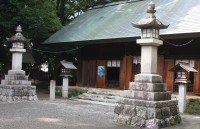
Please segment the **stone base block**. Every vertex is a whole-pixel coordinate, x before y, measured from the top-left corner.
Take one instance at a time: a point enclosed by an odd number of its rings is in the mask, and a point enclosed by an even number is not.
[[[6,102],[15,101],[27,100],[30,101],[37,101],[36,88],[35,86],[29,85],[28,86],[26,85],[0,85],[0,101],[8,101]]]
[[[160,101],[167,100],[171,100],[171,92],[168,91],[164,92],[152,92],[140,91],[126,90],[122,95],[122,97],[126,98],[137,99],[143,100],[154,101]]]
[[[139,91],[154,92],[165,92],[166,90],[166,84],[164,83],[151,83],[137,82],[130,82],[129,84],[129,88],[130,90]]]
[[[23,80],[1,80],[1,84],[4,85],[31,85],[31,81]]]
[[[178,105],[177,101],[172,100],[162,101],[155,101],[139,100],[133,99],[123,98],[119,100],[120,101],[116,104],[114,112],[119,115],[118,116],[117,122],[121,124],[125,124],[130,126],[143,128],[152,129],[157,129],[171,126],[177,124],[181,123],[181,118],[178,110],[177,103]]]
[[[28,80],[28,76],[24,75],[5,75],[5,80]]]
[[[8,75],[25,75],[25,71],[23,70],[8,70]]]
[[[139,82],[150,83],[162,83],[163,81],[162,80],[162,76],[155,74],[139,74],[135,75],[135,82]]]

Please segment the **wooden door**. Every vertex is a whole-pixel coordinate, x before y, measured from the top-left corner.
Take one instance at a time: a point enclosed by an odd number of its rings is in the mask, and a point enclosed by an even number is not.
[[[106,60],[98,60],[97,63],[97,72],[96,73],[97,77],[96,75],[97,81],[97,87],[100,88],[105,88],[106,76]]]

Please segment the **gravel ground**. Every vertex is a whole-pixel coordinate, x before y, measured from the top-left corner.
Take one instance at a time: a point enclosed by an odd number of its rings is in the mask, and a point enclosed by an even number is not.
[[[115,114],[113,113],[114,107],[110,106],[100,105],[81,102],[77,101],[65,100],[61,100],[51,101],[45,100],[41,100],[37,102],[18,102],[6,103],[0,102],[0,129],[130,129],[130,127],[119,125],[115,123]]]
[[[116,115],[114,113],[114,107],[112,106],[101,105],[82,102],[69,100],[60,99],[56,99],[56,101],[40,100],[37,102],[14,102],[10,103],[0,102],[0,129],[134,129],[131,127],[120,125],[115,123],[116,119]],[[165,129],[200,129],[200,116],[192,116],[183,114],[182,119],[183,117],[183,123],[177,126]]]

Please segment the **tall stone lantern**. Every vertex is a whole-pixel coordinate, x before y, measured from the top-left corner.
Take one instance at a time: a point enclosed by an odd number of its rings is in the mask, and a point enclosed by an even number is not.
[[[28,80],[28,76],[26,75],[24,70],[22,70],[22,57],[24,52],[26,52],[26,49],[24,49],[24,44],[29,42],[31,40],[26,38],[21,34],[22,30],[21,26],[19,25],[16,30],[16,34],[10,38],[7,38],[7,41],[12,42],[12,47],[10,50],[10,51],[12,54],[12,69],[8,71],[8,75],[5,75],[5,79],[3,80],[1,80],[0,91],[0,101],[17,101],[26,100],[33,101],[37,100],[36,90],[36,86],[31,85],[31,81]]]
[[[26,53],[26,49],[24,49],[24,44],[29,42],[31,40],[26,38],[21,34],[22,30],[21,26],[19,26],[21,25],[17,26],[16,32],[18,32],[15,35],[10,38],[7,38],[7,41],[12,42],[12,49],[11,47],[10,52],[12,52],[12,69],[8,71],[8,74],[20,74],[24,75],[25,73],[26,72],[22,70],[22,56],[25,51]]]
[[[131,125],[131,126],[135,127],[139,126],[140,128],[157,129],[166,127],[174,125],[181,122],[180,113],[179,115],[177,104],[178,106],[177,100],[171,100],[171,93],[168,91],[166,91],[166,84],[162,82],[162,77],[157,74],[157,51],[158,47],[164,43],[159,39],[159,29],[165,29],[169,26],[163,24],[158,20],[154,14],[156,12],[154,2],[149,2],[147,9],[147,16],[139,21],[138,23],[132,23],[134,27],[141,29],[141,39],[137,39],[137,44],[141,45],[141,73],[136,75],[135,76],[135,82],[130,82],[129,90],[123,92],[123,98],[120,99],[116,105],[114,111],[118,116],[117,122],[121,124]]]
[[[141,49],[141,74],[157,74],[157,47],[163,44],[163,40],[159,40],[159,30],[168,28],[168,25],[166,25],[162,24],[158,19],[157,20],[154,14],[156,12],[155,7],[155,3],[154,5],[152,1],[151,3],[149,3],[147,10],[147,18],[146,16],[143,20],[142,18],[138,23],[133,23],[133,26],[137,28],[141,29],[141,39],[137,39],[137,44],[139,44],[142,46]]]

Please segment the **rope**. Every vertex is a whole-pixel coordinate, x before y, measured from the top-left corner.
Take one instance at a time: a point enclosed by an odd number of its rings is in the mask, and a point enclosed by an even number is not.
[[[55,52],[42,50],[38,49],[31,48],[31,50],[45,53],[51,53],[55,54],[62,53],[66,53],[78,50],[79,49],[83,47],[79,47],[74,49],[63,51],[59,51]]]
[[[168,44],[176,47],[180,47],[188,45],[194,41],[194,39],[192,39],[186,43],[180,44],[175,44],[165,40],[166,39],[164,39],[160,37],[160,39],[161,39],[166,43]]]

